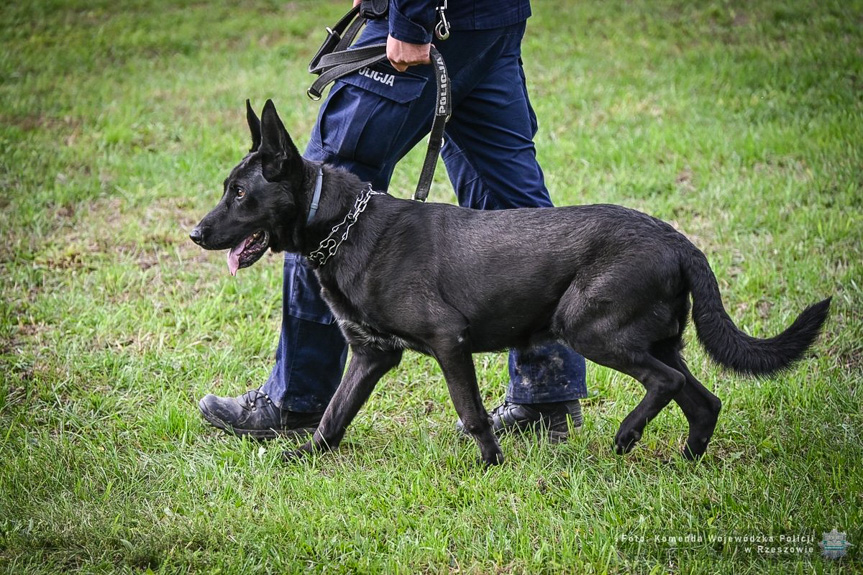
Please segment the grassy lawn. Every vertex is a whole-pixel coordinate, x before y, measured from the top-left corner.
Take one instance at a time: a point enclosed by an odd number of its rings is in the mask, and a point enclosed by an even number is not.
[[[617,202],[672,221],[706,252],[719,278],[728,311],[743,330],[762,337],[778,333],[809,303],[833,295],[832,316],[813,353],[793,370],[771,379],[747,380],[715,367],[692,338],[687,353],[691,369],[725,404],[708,456],[694,465],[675,458],[687,429],[682,413],[673,405],[650,424],[637,450],[615,457],[610,446],[618,424],[641,397],[640,385],[619,374],[590,364],[584,428],[564,444],[552,445],[519,436],[502,440],[508,462],[487,472],[476,464],[476,448],[454,432],[455,415],[438,367],[426,357],[409,353],[400,369],[386,376],[336,453],[285,466],[279,457],[290,441],[263,444],[226,437],[201,422],[196,401],[205,394],[237,395],[262,383],[270,370],[280,318],[281,259],[272,255],[231,279],[222,254],[202,252],[186,234],[221,195],[221,181],[249,147],[243,100],[274,99],[289,130],[303,146],[319,106],[305,98],[307,61],[348,1],[27,0],[0,5],[0,491],[0,569],[13,573],[100,572],[388,572],[757,573],[863,572],[863,14],[863,2],[853,1],[536,1],[524,47],[529,86],[540,123],[537,147],[556,204]],[[507,381],[503,354],[475,358],[489,408],[502,399]],[[409,198],[419,172],[422,149],[399,165],[391,192]],[[852,545],[841,561],[822,558],[819,541],[835,527]],[[441,165],[431,199],[452,202],[451,190]]]

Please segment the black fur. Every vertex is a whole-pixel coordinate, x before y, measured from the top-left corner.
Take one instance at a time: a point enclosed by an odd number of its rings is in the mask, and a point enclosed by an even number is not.
[[[692,459],[703,454],[714,430],[722,403],[690,373],[680,353],[691,293],[697,336],[715,361],[743,374],[769,374],[788,367],[810,348],[827,316],[830,299],[811,306],[782,334],[762,341],[739,332],[723,308],[717,283],[704,255],[670,225],[644,214],[612,204],[481,212],[442,204],[428,204],[374,195],[336,255],[316,271],[326,298],[354,352],[347,371],[312,440],[296,453],[335,448],[379,379],[399,362],[405,347],[430,354],[439,362],[459,416],[478,444],[485,464],[499,463],[504,459],[479,394],[471,353],[525,347],[552,339],[563,341],[590,360],[632,376],[644,385],[647,395],[623,421],[615,438],[615,450],[625,454],[640,438],[647,423],[674,399],[690,423],[684,455]],[[222,200],[191,235],[205,249],[229,249],[256,232],[264,232],[270,249],[309,254],[352,207],[364,184],[347,172],[323,165],[323,191],[317,216],[306,225],[318,165],[302,159],[284,128],[271,101],[267,102],[260,122],[248,107],[253,150],[229,175]],[[240,257],[240,266],[250,265],[260,254]]]

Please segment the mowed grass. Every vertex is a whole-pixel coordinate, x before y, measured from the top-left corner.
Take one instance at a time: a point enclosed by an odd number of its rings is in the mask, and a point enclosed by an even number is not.
[[[286,466],[279,456],[292,442],[259,443],[226,437],[201,422],[196,400],[208,392],[234,396],[263,383],[271,366],[281,312],[281,264],[275,255],[230,278],[222,254],[204,253],[186,239],[189,229],[219,198],[223,178],[249,147],[243,100],[274,99],[290,132],[304,146],[319,106],[305,98],[307,62],[346,2],[33,0],[0,5],[0,535],[0,568],[11,573],[102,572],[352,572],[792,573],[860,571],[863,554],[863,232],[863,5],[859,2],[536,1],[523,50],[529,85],[541,126],[536,145],[556,204],[611,202],[638,208],[673,222],[709,255],[731,316],[748,333],[763,337],[780,332],[807,304],[832,295],[832,316],[812,353],[792,370],[772,379],[743,379],[710,363],[692,336],[686,352],[693,372],[725,402],[708,456],[693,465],[675,458],[687,429],[681,411],[673,405],[652,422],[636,451],[620,458],[609,449],[618,424],[641,397],[641,386],[624,376],[590,364],[584,428],[560,446],[516,436],[503,439],[507,463],[487,471],[476,464],[477,449],[454,432],[455,414],[435,362],[414,353],[382,381],[337,452]],[[503,354],[475,357],[488,407],[501,401],[507,381]],[[390,192],[409,198],[421,164],[422,150],[400,164]],[[835,527],[851,544],[843,560],[825,560],[817,543]],[[431,199],[453,201],[441,165]]]

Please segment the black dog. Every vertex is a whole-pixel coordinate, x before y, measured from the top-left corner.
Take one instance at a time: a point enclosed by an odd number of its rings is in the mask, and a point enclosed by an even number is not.
[[[325,297],[353,351],[349,367],[312,440],[286,456],[337,447],[348,426],[380,378],[399,363],[405,348],[429,354],[439,362],[459,417],[478,444],[485,464],[498,464],[504,459],[479,393],[472,353],[526,347],[548,340],[561,340],[590,360],[632,376],[646,388],[646,395],[620,426],[614,442],[618,453],[628,452],[641,437],[646,424],[674,399],[690,423],[683,455],[691,459],[703,454],[713,433],[722,403],[690,373],[680,353],[692,296],[692,314],[699,339],[714,361],[744,374],[770,374],[788,367],[810,347],[827,317],[830,299],[810,306],[780,336],[757,340],[739,331],[723,308],[716,279],[703,253],[668,224],[639,212],[613,205],[484,211],[404,200],[377,193],[345,171],[304,161],[289,137],[271,101],[266,102],[260,122],[247,101],[247,114],[253,148],[225,181],[222,199],[191,233],[191,239],[207,250],[231,249],[228,258],[231,272],[254,264],[268,248],[304,254],[315,267]]]

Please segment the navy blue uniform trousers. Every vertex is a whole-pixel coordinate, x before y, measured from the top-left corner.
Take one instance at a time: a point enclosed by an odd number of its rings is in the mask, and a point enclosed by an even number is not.
[[[520,45],[526,27],[523,23],[491,30],[455,31],[447,41],[435,43],[447,63],[454,103],[441,154],[460,205],[480,209],[503,209],[521,207],[548,207],[552,205],[536,155],[533,140],[538,124],[529,102],[521,60]],[[305,153],[306,158],[342,166],[381,191],[387,189],[396,163],[430,131],[437,89],[430,66],[413,67],[401,74],[385,63],[338,80],[328,95]],[[317,278],[302,256],[287,254],[284,265],[283,320],[274,368],[263,389],[281,408],[302,413],[324,410],[340,381],[348,349],[333,316],[321,298]],[[511,350],[509,360],[510,382],[506,399],[516,403],[535,403],[565,401],[586,396],[584,359],[569,348],[556,343],[525,350]],[[387,22],[370,22],[356,43],[357,47],[386,41]]]

